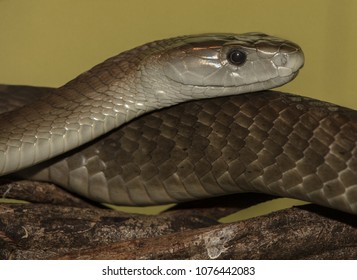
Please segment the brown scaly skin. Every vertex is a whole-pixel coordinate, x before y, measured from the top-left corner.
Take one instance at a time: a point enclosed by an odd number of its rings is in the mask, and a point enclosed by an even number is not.
[[[119,129],[74,152],[64,159],[60,158],[34,178],[52,181],[69,189],[70,175],[79,172],[87,173],[86,182],[96,179],[97,174],[103,174],[112,185],[108,185],[110,194],[118,193],[116,197],[108,202],[123,204],[147,204],[176,202],[237,192],[260,192],[301,199],[356,214],[357,186],[357,112],[328,103],[279,92],[267,91],[252,94],[205,100],[186,103],[146,115],[133,121]],[[76,191],[97,200],[95,191],[88,188]],[[40,170],[43,166],[30,169],[23,173],[27,175]]]

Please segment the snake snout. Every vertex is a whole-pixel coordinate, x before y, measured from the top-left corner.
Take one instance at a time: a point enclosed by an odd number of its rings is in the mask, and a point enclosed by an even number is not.
[[[303,52],[299,46],[291,42],[289,42],[281,45],[279,52],[276,53],[273,58],[272,61],[277,69],[280,77],[286,77],[298,72],[300,68],[302,68],[304,64],[304,56]]]

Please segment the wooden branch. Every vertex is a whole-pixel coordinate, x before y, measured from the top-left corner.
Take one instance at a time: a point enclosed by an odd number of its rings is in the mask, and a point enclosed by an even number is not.
[[[0,259],[37,259],[54,258],[58,255],[67,252],[78,252],[83,249],[92,248],[115,242],[140,238],[149,238],[195,228],[205,227],[218,223],[214,220],[196,215],[183,215],[179,212],[172,212],[156,216],[134,215],[119,212],[107,209],[99,209],[81,208],[46,205],[24,204],[0,204],[0,210],[1,214],[0,221]]]
[[[268,196],[248,194],[209,200],[204,202],[188,203],[156,216],[134,215],[100,208],[83,201],[76,204],[81,199],[65,192],[55,186],[36,182],[23,181],[9,183],[0,187],[0,194],[7,197],[11,194],[19,199],[30,198],[38,203],[22,204],[14,204],[4,203],[0,204],[0,259],[7,259],[357,259],[357,220],[355,216],[313,205],[283,210],[260,217],[228,224],[218,224],[218,219],[237,210],[271,198]]]
[[[87,201],[58,187],[53,184],[42,182],[31,181],[25,180],[16,180],[7,178],[3,179],[3,177],[0,181],[0,198],[14,199],[37,203],[59,205],[65,206],[86,207],[90,207],[99,206],[99,204],[92,202]]]
[[[341,222],[327,218],[322,215],[302,209],[296,208],[279,211],[269,215],[230,224],[224,224],[193,230],[147,239],[137,239],[129,241],[117,242],[112,244],[61,256],[60,259],[357,259],[357,232],[354,217],[346,217],[349,215],[342,215],[348,220],[353,220],[352,224]]]

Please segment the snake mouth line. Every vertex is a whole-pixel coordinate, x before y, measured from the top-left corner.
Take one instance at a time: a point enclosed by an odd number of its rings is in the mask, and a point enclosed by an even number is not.
[[[246,87],[251,86],[256,84],[260,84],[265,85],[270,82],[272,83],[270,87],[271,88],[278,87],[276,86],[281,86],[295,79],[299,72],[299,70],[297,70],[297,71],[287,76],[282,77],[280,76],[275,77],[268,79],[264,81],[260,81],[242,84],[243,85],[214,85],[216,84],[208,85],[198,85],[187,83],[182,82],[174,79],[166,75],[165,76],[168,80],[176,84],[178,84],[184,86],[188,86],[200,88],[204,89],[205,88],[219,89],[226,88],[231,88],[229,89],[237,88],[237,92],[240,87]],[[271,81],[274,81],[279,80],[280,78],[281,83],[275,83]]]

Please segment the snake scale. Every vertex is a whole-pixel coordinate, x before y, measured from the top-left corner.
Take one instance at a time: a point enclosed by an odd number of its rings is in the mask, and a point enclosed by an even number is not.
[[[259,33],[240,34],[208,34],[173,38],[149,43],[118,55],[96,66],[65,85],[18,109],[0,115],[0,168],[3,175],[23,169],[20,174],[37,179],[51,181],[96,201],[130,205],[146,205],[185,201],[240,192],[260,192],[305,200],[351,213],[357,214],[357,113],[349,109],[307,98],[265,90],[287,83],[295,77],[305,61],[300,47],[291,42]]]

